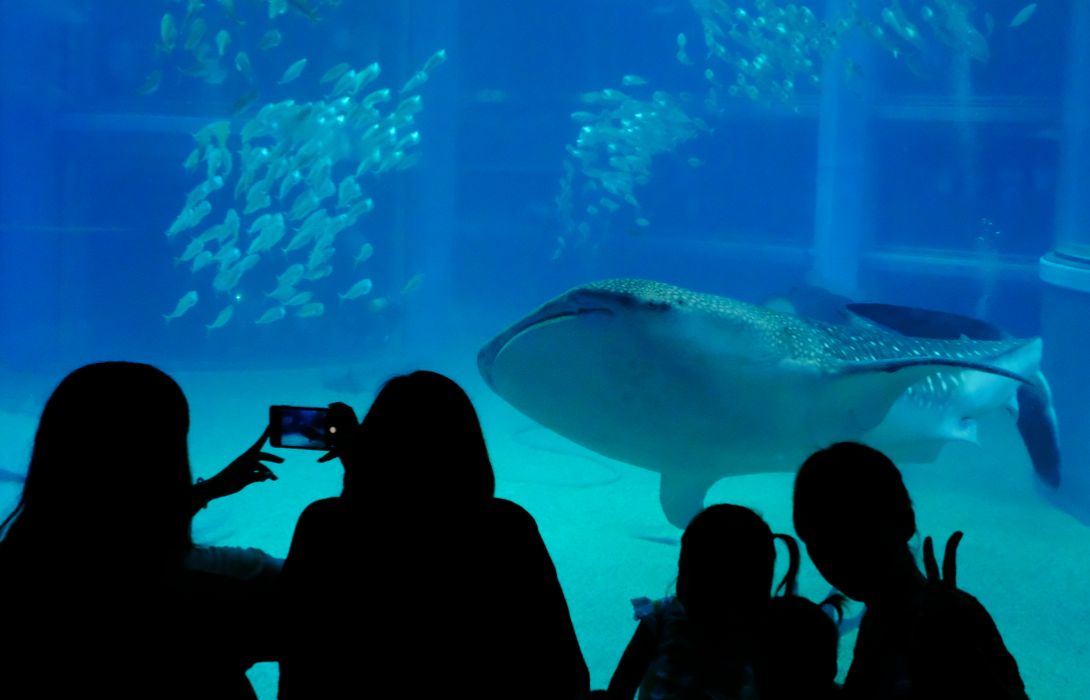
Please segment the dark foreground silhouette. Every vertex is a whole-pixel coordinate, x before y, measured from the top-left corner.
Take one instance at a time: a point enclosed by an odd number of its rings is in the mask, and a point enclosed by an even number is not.
[[[763,624],[767,617],[776,557],[774,540],[779,536],[789,543],[791,558],[788,574],[781,586],[791,591],[798,568],[797,551],[792,538],[773,534],[766,523],[750,509],[735,505],[719,504],[708,507],[695,517],[683,533],[678,569],[677,594],[660,600],[637,599],[634,603],[639,624],[609,684],[608,697],[620,700],[630,700],[639,689],[640,698],[712,698],[728,700],[750,697],[754,687],[753,671]]]
[[[250,580],[192,569],[187,563],[194,550],[189,527],[193,513],[210,499],[271,476],[259,459],[272,457],[252,448],[222,473],[196,488],[192,485],[187,450],[188,406],[180,387],[168,376],[147,364],[103,363],[80,368],[64,379],[50,397],[42,413],[21,500],[5,524],[0,549],[0,598],[4,605],[0,674],[4,697],[35,698],[84,697],[138,698],[254,698],[244,672],[255,660],[275,658],[266,622],[272,589],[266,576]]]
[[[757,696],[761,700],[832,700],[838,697],[840,690],[836,683],[839,633],[836,622],[817,604],[800,596],[789,595],[774,598],[769,602],[768,613],[761,627],[757,657],[754,666]]]
[[[462,389],[444,376],[425,371],[394,378],[384,386],[361,425],[347,405],[333,405],[334,449],[321,460],[340,458],[346,472],[342,496],[311,504],[299,519],[285,567],[258,550],[193,546],[191,516],[210,501],[275,476],[263,462],[283,460],[262,451],[265,435],[217,475],[193,485],[187,447],[189,420],[187,399],[172,378],[148,365],[117,362],[83,366],[61,381],[43,409],[20,503],[0,527],[0,600],[4,605],[0,638],[0,695],[5,698],[87,697],[253,699],[245,671],[257,660],[281,661],[280,697],[287,700],[368,696],[392,686],[399,697],[565,700],[588,696],[589,679],[557,573],[533,518],[517,504],[494,497],[495,479],[476,412]],[[817,605],[793,595],[799,552],[791,537],[774,534],[756,513],[739,505],[712,505],[692,520],[682,537],[676,597],[634,600],[639,623],[607,690],[590,697],[687,699],[1006,700],[1026,699],[1018,669],[985,608],[956,584],[956,552],[961,532],[949,539],[941,566],[927,537],[922,573],[908,546],[916,531],[915,512],[898,470],[883,454],[862,445],[843,442],[810,456],[795,479],[795,527],[822,576],[848,596],[867,604],[845,687],[836,688],[836,625]],[[781,598],[772,597],[775,539],[784,539],[791,556]]]
[[[312,503],[300,517],[282,575],[287,644],[281,665],[280,696],[283,700],[364,696],[392,683],[402,697],[456,697],[561,700],[587,692],[589,677],[553,564],[532,517],[516,504],[494,497],[494,476],[475,411],[464,391],[448,378],[428,371],[394,378],[383,387],[360,426],[345,405],[334,406],[335,450],[346,470],[343,496]]]
[[[984,698],[992,700],[1025,699],[1025,691],[1015,661],[1006,648],[990,615],[975,598],[956,588],[954,556],[960,533],[953,537],[944,562],[947,575],[942,577],[932,554],[927,561],[928,577],[920,571],[907,544],[917,529],[910,497],[894,464],[880,452],[856,443],[840,443],[812,455],[801,468],[795,481],[794,518],[797,533],[806,545],[809,555],[826,580],[850,597],[867,604],[844,689],[846,698],[873,700],[902,699],[934,700]]]

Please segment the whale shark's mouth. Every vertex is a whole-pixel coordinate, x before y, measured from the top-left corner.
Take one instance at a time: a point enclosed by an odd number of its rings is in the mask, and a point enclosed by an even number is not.
[[[562,309],[527,318],[498,335],[485,345],[478,353],[478,366],[487,383],[492,386],[491,370],[497,357],[515,339],[530,331],[540,327],[567,319],[593,314],[600,314],[610,316],[616,315],[611,309],[604,307],[580,307],[569,309]]]

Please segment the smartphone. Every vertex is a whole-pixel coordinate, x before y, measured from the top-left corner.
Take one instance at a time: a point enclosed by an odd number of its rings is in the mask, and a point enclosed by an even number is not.
[[[331,449],[332,444],[331,440],[333,431],[329,423],[329,409],[275,405],[270,407],[270,444],[274,447],[320,450],[327,451]]]

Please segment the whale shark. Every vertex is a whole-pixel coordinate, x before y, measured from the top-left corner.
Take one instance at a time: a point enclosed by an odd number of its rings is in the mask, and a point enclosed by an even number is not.
[[[877,324],[833,323],[651,280],[615,279],[579,286],[551,300],[496,335],[478,352],[478,368],[491,389],[519,411],[551,430],[598,453],[660,474],[660,503],[667,520],[682,529],[703,506],[708,487],[725,476],[763,472],[793,472],[814,451],[840,441],[858,441],[883,451],[897,461],[932,461],[946,442],[976,440],[976,420],[989,412],[1013,409],[1020,386],[1036,387],[1041,355],[1040,338],[987,340],[911,337]]]

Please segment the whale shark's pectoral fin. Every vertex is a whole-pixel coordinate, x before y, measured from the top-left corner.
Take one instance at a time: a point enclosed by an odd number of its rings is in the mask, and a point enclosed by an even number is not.
[[[946,368],[975,370],[1008,378],[1019,383],[1032,386],[1030,380],[1006,369],[988,364],[952,359],[920,357],[850,363],[834,371],[832,379],[835,396],[830,398],[829,405],[835,401],[851,407],[847,417],[847,424],[838,427],[849,434],[869,431],[879,425],[900,396],[912,386]]]
[[[660,505],[670,524],[682,529],[686,528],[693,517],[703,509],[707,491],[716,479],[705,476],[680,473],[669,473],[663,472],[660,481]]]
[[[924,369],[924,373],[916,377],[913,381],[917,381],[929,374],[947,368],[974,370],[1005,377],[1026,385],[1035,386],[1034,380],[999,366],[978,362],[937,357],[913,357],[887,360],[880,360],[850,363],[837,370],[837,374],[848,375],[866,373],[896,373],[900,376],[908,369]]]
[[[1017,417],[1017,425],[1031,460],[1035,472],[1042,481],[1054,488],[1059,486],[1061,478],[1061,460],[1056,413],[1053,408],[1050,388],[1042,373],[1037,372],[1033,386],[1020,386],[1017,395],[1018,410]]]

